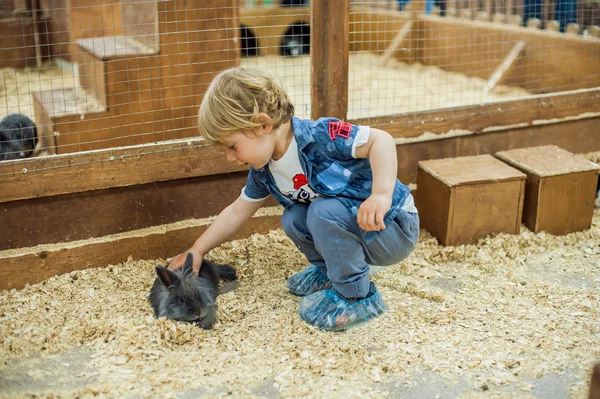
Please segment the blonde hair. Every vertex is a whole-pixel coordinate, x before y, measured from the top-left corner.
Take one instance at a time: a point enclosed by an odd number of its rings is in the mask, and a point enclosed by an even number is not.
[[[198,119],[199,134],[212,144],[221,143],[223,137],[237,131],[244,131],[264,125],[265,121],[258,119],[259,113],[264,113],[270,116],[271,120],[266,122],[276,128],[290,120],[294,113],[294,108],[285,90],[272,76],[261,70],[250,68],[231,68],[220,73],[211,83],[204,97],[199,110]]]

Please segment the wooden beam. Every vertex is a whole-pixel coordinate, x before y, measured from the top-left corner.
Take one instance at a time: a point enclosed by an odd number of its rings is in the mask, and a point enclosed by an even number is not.
[[[593,151],[600,151],[600,134],[598,130],[600,123],[600,117],[587,119],[566,121],[561,123],[512,128],[508,127],[504,130],[480,134],[450,135],[440,139],[431,138],[412,142],[405,142],[401,139],[397,140],[398,176],[403,183],[411,183],[416,181],[418,162],[422,160],[448,158],[485,154],[494,154],[499,151],[504,151],[519,148],[553,144],[574,153],[585,153]]]
[[[393,56],[396,51],[400,45],[406,37],[410,32],[412,27],[412,21],[407,21],[398,32],[391,43],[386,49],[379,62],[379,66],[385,66]]]
[[[310,76],[311,84],[311,117],[316,120],[320,117],[334,117],[345,120],[347,115],[348,101],[349,34],[349,0],[340,0],[334,1],[319,0],[310,2],[311,16],[310,20],[311,32],[311,72]]]
[[[473,106],[462,107],[443,110],[436,110],[381,117],[356,119],[350,122],[357,124],[383,128],[395,137],[402,138],[415,138],[424,134],[436,134],[459,130],[465,130],[478,133],[504,127],[517,126],[531,126],[540,124],[544,121],[561,123],[560,119],[586,119],[591,118],[596,120],[600,109],[600,88],[576,90],[569,92],[534,96],[517,100]]]
[[[155,259],[171,257],[187,249],[206,229],[210,225],[207,220],[189,221],[184,224],[175,224],[153,229],[147,229],[83,241],[34,247],[25,249],[4,251],[0,252],[0,290],[19,289],[26,285],[42,281],[53,276],[87,268],[100,267],[125,262],[130,256],[136,259]],[[230,240],[245,238],[255,233],[264,234],[280,226],[280,215],[253,218],[239,231]]]
[[[0,250],[52,243],[78,240],[97,237],[195,218],[204,218],[219,214],[223,209],[237,198],[247,179],[247,171],[192,178],[187,178],[122,187],[0,203],[0,211],[3,227],[0,231]],[[275,204],[274,200],[269,199],[268,204]]]
[[[189,177],[202,176],[239,171],[246,169],[226,161],[221,151],[217,147],[206,145],[202,139],[192,139],[122,148],[118,148],[20,160],[0,162],[0,184],[3,188],[0,192],[0,203],[14,200],[41,197],[155,182]]]
[[[525,46],[525,41],[518,41],[513,47],[501,63],[492,74],[486,84],[484,88],[484,94],[486,95],[501,81],[503,77],[509,73],[511,68],[514,64]]]

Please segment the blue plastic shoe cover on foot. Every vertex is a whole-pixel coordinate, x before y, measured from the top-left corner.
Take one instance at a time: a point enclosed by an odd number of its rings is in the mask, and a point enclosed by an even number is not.
[[[324,289],[331,287],[331,283],[328,277],[315,265],[309,264],[304,270],[291,276],[286,282],[289,290],[292,293],[299,296],[305,296]]]
[[[381,295],[373,283],[371,283],[369,295],[365,298],[353,299],[349,300],[342,297],[332,289],[328,289],[316,292],[301,299],[299,305],[299,313],[302,320],[321,329],[329,331],[339,331],[351,328],[366,322],[379,316],[386,311],[386,306]]]

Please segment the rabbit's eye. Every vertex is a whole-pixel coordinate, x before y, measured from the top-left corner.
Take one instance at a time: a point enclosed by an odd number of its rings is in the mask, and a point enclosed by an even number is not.
[[[180,304],[185,304],[185,301],[183,297],[179,297],[179,300]]]

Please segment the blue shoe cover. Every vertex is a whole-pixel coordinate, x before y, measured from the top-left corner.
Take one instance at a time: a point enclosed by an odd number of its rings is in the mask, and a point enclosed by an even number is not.
[[[302,320],[323,330],[330,331],[340,331],[348,329],[364,323],[381,315],[386,311],[386,306],[381,295],[373,283],[371,283],[368,297],[348,300],[342,297],[332,289],[328,289],[316,292],[301,299],[299,305],[299,313]]]
[[[328,277],[315,265],[309,264],[304,270],[291,276],[286,282],[289,291],[294,294],[300,296],[305,296],[327,288],[331,288],[331,283]]]

